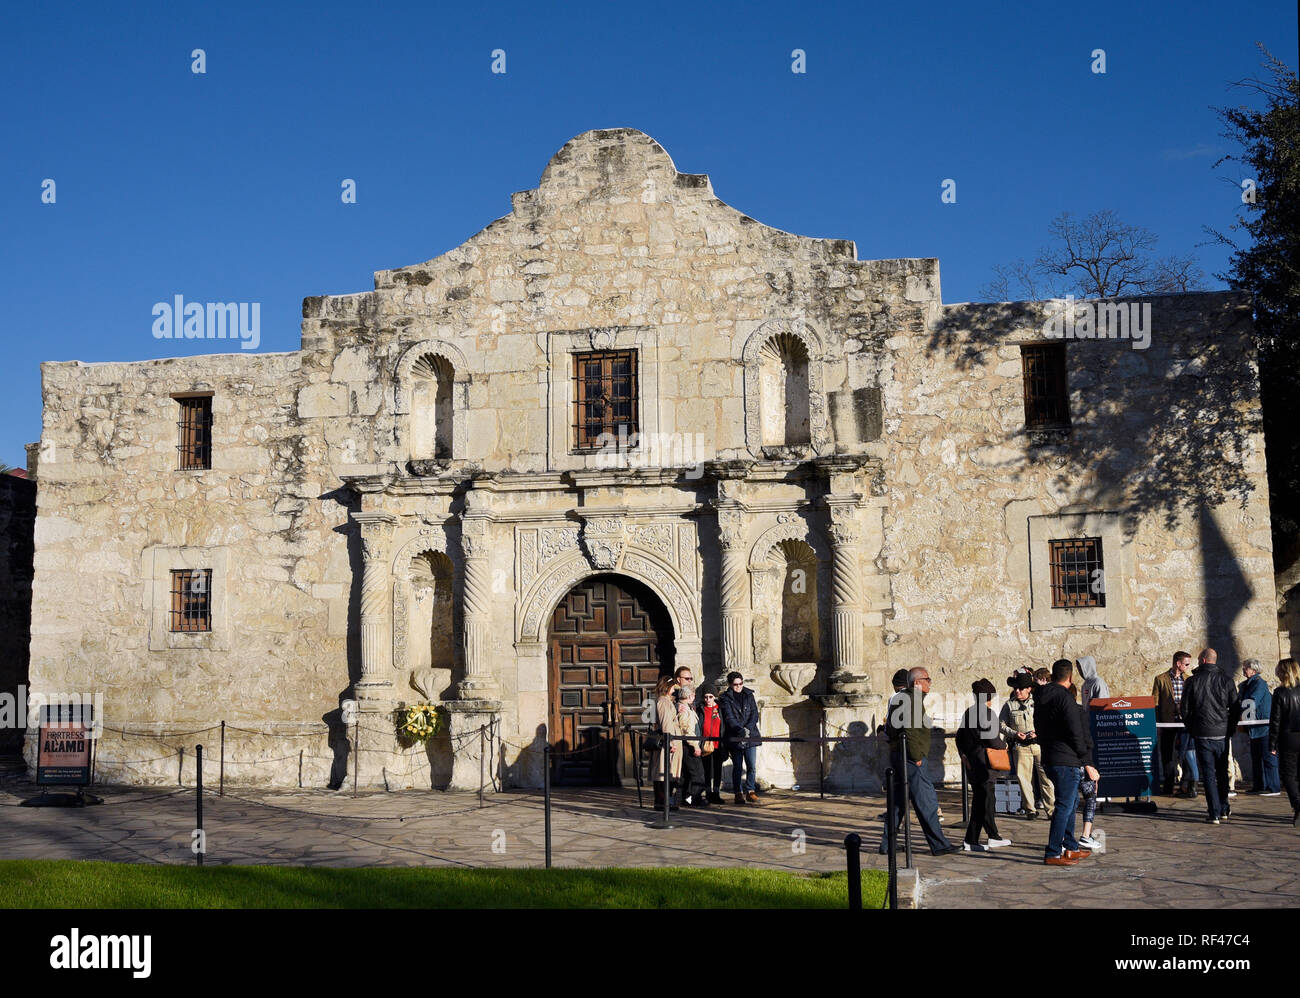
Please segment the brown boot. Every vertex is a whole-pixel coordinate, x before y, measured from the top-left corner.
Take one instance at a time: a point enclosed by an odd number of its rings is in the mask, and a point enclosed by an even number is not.
[[[756,792],[754,791],[748,791],[745,796],[747,802],[751,804],[760,804],[761,802]]]

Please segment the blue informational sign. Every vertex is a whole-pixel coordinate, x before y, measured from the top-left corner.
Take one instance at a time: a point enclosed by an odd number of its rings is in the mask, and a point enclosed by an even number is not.
[[[1153,758],[1157,734],[1154,697],[1093,699],[1089,705],[1090,724],[1096,765],[1101,777],[1098,793],[1103,797],[1136,797],[1151,793],[1156,785]]]

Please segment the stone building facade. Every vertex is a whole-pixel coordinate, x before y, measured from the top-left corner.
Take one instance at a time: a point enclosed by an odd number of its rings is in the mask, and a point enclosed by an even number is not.
[[[925,664],[934,676],[936,721],[951,729],[973,679],[1091,653],[1114,691],[1143,694],[1174,648],[1216,643],[1227,659],[1278,655],[1265,467],[1247,299],[1226,292],[1153,298],[1145,350],[1126,339],[1050,339],[1051,304],[943,305],[936,259],[858,260],[853,242],[802,237],[768,228],[716,199],[707,176],[681,173],[648,135],[624,128],[583,133],[551,158],[536,189],[514,194],[511,212],[444,256],[376,274],[373,292],[305,299],[300,351],[100,364],[44,363],[31,658],[35,690],[103,692],[105,725],[97,767],[106,780],[190,780],[189,746],[226,721],[226,780],[272,784],[478,787],[481,771],[503,784],[538,786],[545,743],[565,751],[557,776],[598,782],[627,778],[631,730],[659,673],[684,664],[709,681],[738,669],[759,692],[765,733],[863,735],[820,754],[813,745],[765,745],[761,775],[778,787],[814,782],[820,762],[835,788],[877,787],[874,731],[895,670]],[[451,734],[405,749],[394,738],[393,708],[428,696],[443,705]],[[956,760],[941,737],[935,769]]]

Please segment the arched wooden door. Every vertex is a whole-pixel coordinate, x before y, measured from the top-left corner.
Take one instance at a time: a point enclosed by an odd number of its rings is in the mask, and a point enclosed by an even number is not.
[[[551,778],[559,784],[600,785],[619,784],[633,773],[634,759],[628,725],[642,725],[642,712],[661,674],[673,672],[671,625],[659,599],[645,587],[623,576],[602,575],[589,578],[572,589],[554,609],[549,634],[549,732],[556,755]]]

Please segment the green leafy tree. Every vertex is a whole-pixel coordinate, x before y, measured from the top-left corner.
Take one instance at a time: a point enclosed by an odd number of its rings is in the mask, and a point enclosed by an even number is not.
[[[1261,46],[1268,78],[1238,82],[1237,86],[1251,93],[1259,106],[1222,107],[1217,110],[1225,127],[1223,135],[1241,148],[1216,162],[1215,168],[1227,167],[1241,176],[1224,178],[1241,190],[1239,214],[1226,232],[1208,229],[1215,240],[1232,248],[1227,271],[1217,276],[1232,288],[1253,294],[1272,516],[1279,599],[1300,583],[1300,434],[1296,433],[1296,406],[1300,401],[1300,84],[1295,73]]]

